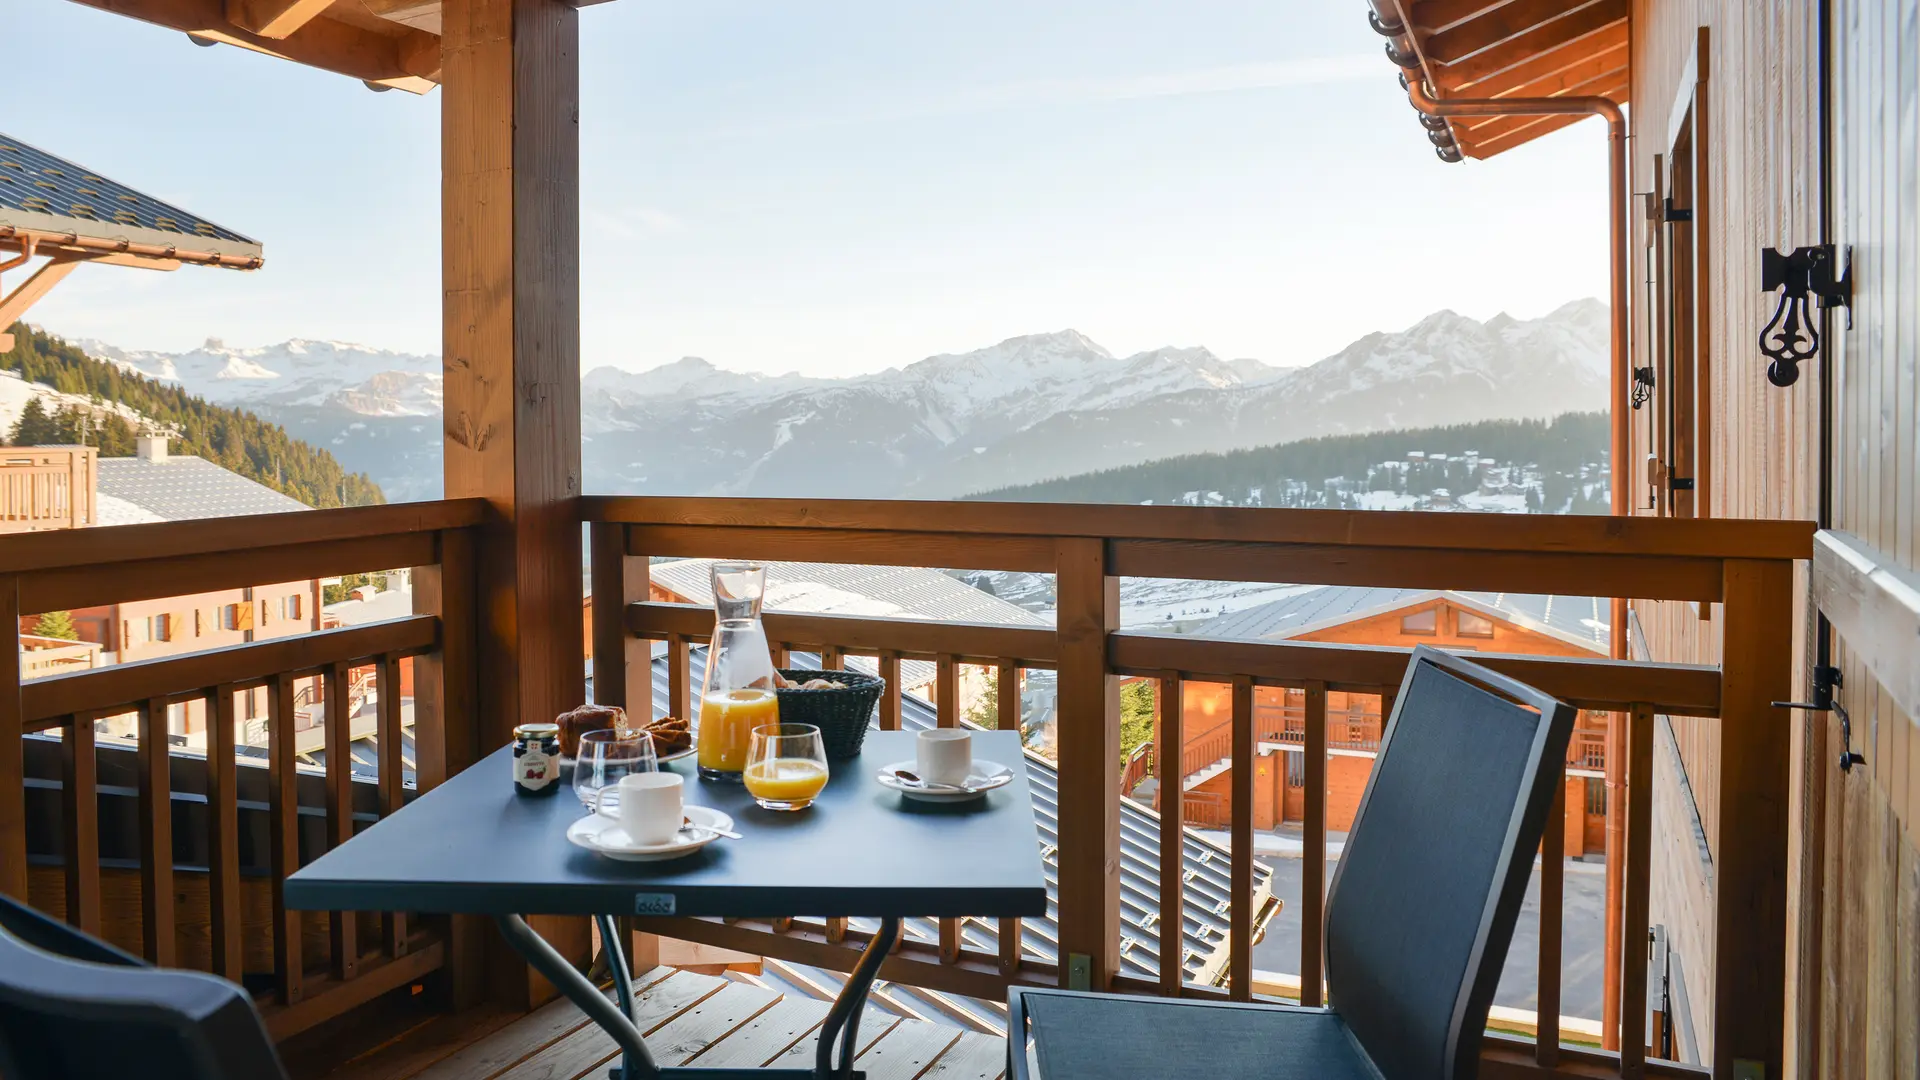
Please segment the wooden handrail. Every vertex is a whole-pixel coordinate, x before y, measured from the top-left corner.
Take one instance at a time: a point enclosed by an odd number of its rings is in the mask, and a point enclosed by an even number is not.
[[[0,573],[111,566],[125,561],[255,552],[270,548],[462,528],[480,524],[488,512],[485,499],[462,499],[231,517],[217,519],[154,523],[0,537]]]
[[[709,498],[652,496],[582,496],[581,511],[586,520],[662,526],[716,526],[734,528],[923,532],[976,535],[1067,537],[1169,541],[1214,541],[1394,548],[1458,548],[1493,552],[1772,559],[1810,559],[1814,529],[1812,523],[1779,520],[1634,518],[1564,515],[1442,514],[1414,511],[1363,511],[1082,504]]]

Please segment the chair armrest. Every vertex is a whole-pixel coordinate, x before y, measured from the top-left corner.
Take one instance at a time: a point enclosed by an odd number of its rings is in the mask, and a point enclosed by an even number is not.
[[[1007,1021],[1007,1041],[1008,1061],[1007,1080],[1032,1080],[1028,1071],[1026,1007],[1023,998],[1024,988],[1012,987],[1009,991]]]

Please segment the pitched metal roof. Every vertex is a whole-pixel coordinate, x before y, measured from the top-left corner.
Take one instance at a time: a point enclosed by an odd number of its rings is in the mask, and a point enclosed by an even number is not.
[[[138,457],[97,458],[100,495],[125,502],[165,522],[310,510],[308,506],[202,458],[191,456],[171,456],[159,461]]]
[[[882,618],[897,618],[1046,627],[1052,624],[1028,611],[931,568],[785,562],[768,562],[765,610]],[[711,604],[711,559],[684,559],[653,563],[650,569],[654,583],[694,604]],[[902,660],[898,672],[903,690],[928,686],[936,676],[936,664],[921,660]],[[849,667],[868,674],[877,674],[877,663],[869,658],[851,657]]]
[[[0,133],[0,225],[37,233],[68,234],[100,240],[128,242],[257,259],[263,254],[260,243],[162,200],[95,173],[89,169]]]
[[[1352,586],[1325,586],[1217,617],[1200,624],[1192,631],[1196,636],[1235,639],[1291,638],[1322,629],[1443,598],[1491,617],[1604,654],[1608,652],[1608,600],[1593,597]]]

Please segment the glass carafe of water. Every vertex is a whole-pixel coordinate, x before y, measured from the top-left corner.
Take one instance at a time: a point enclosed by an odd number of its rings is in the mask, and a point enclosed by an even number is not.
[[[740,781],[748,759],[753,728],[779,723],[774,667],[761,616],[765,587],[765,566],[755,561],[714,562],[711,572],[716,624],[708,651],[696,743],[698,771],[702,779]]]

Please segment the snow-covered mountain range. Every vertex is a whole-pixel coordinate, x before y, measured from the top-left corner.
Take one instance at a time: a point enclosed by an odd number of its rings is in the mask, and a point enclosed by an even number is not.
[[[1370,334],[1332,356],[1301,367],[1219,358],[1203,347],[1170,347],[1119,357],[1075,330],[1017,337],[971,352],[932,356],[899,368],[843,379],[731,372],[690,357],[644,372],[598,366],[582,380],[585,489],[604,492],[938,498],[1192,452],[1228,450],[1322,435],[1560,413],[1604,407],[1608,377],[1606,308],[1582,299],[1532,321],[1498,316],[1484,323],[1442,310],[1399,332]],[[393,498],[430,498],[440,493],[441,360],[334,342],[296,340],[262,348],[237,349],[215,339],[187,353],[135,352],[92,341],[77,342],[90,353],[221,403],[243,405],[373,476]]]

